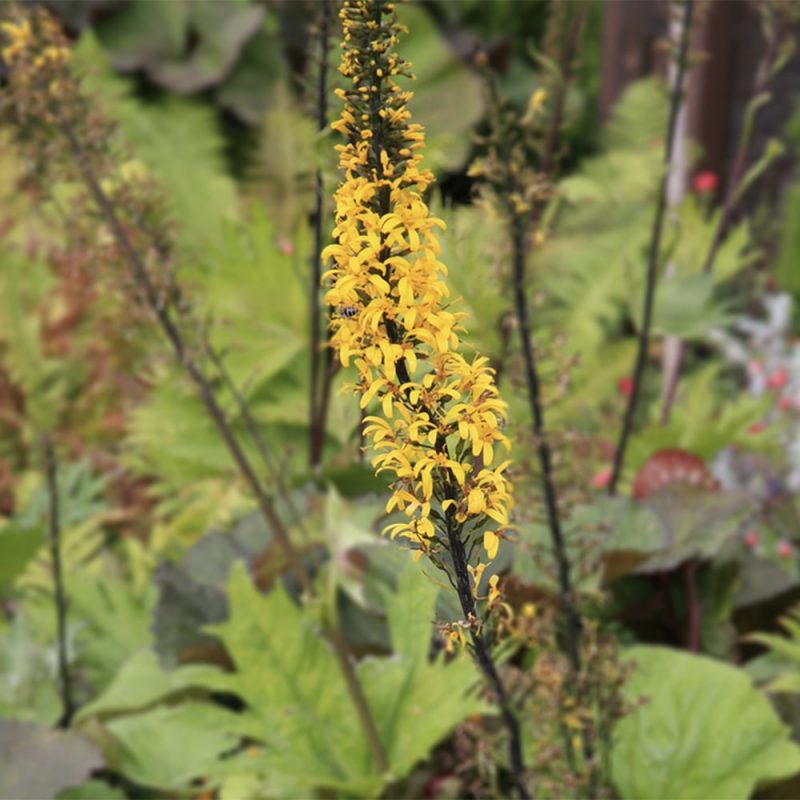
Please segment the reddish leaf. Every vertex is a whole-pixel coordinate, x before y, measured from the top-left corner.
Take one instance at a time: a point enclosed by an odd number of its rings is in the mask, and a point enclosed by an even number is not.
[[[681,484],[714,490],[719,488],[718,482],[714,478],[702,458],[679,448],[667,448],[659,451],[652,456],[639,471],[633,483],[633,496],[637,499],[643,499],[665,486],[676,484]]]

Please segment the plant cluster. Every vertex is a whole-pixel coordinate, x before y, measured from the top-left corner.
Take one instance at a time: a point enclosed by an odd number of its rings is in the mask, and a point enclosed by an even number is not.
[[[629,87],[585,156],[600,19],[593,3],[555,1],[531,17],[535,46],[523,53],[472,34],[495,29],[511,6],[351,0],[264,7],[255,2],[133,3],[90,17],[57,9],[71,35],[42,7],[3,6],[0,33],[0,683],[0,796],[238,798],[327,797],[724,797],[791,796],[799,763],[797,691],[797,393],[800,382],[791,299],[771,275],[772,229],[746,207],[784,150],[776,141],[753,153],[759,113],[791,55],[790,5],[760,2],[764,47],[729,176],[716,176],[683,156],[677,119],[695,67],[692,32],[703,23],[692,0],[673,3],[671,83],[648,79]],[[687,179],[683,198],[665,190],[676,173]]]

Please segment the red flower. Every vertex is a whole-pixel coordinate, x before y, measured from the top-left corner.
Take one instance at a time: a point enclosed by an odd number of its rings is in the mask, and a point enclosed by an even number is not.
[[[793,402],[790,396],[783,395],[779,399],[777,405],[778,409],[782,411],[790,411],[793,406]]]
[[[766,386],[771,389],[780,389],[786,387],[788,380],[788,374],[786,369],[781,368],[770,374],[766,380]]]
[[[632,377],[626,376],[621,378],[617,382],[617,386],[618,390],[622,395],[626,397],[630,397],[632,393],[633,389],[633,382]]]
[[[718,185],[718,176],[712,171],[707,170],[699,173],[695,176],[692,182],[692,187],[694,191],[701,194],[705,194],[714,192]]]
[[[760,535],[758,531],[751,530],[745,534],[744,539],[745,544],[750,550],[754,550],[758,546],[760,542]]]
[[[609,484],[611,477],[611,467],[604,467],[593,476],[591,483],[594,488],[604,488]]]
[[[786,540],[781,539],[778,543],[776,548],[776,552],[779,557],[784,558],[788,558],[792,557],[794,551],[791,543]]]
[[[758,421],[753,423],[748,427],[746,431],[748,434],[755,435],[759,434],[766,430],[767,426],[764,421]]]

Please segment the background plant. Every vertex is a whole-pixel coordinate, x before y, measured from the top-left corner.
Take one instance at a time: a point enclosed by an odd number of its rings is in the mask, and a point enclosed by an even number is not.
[[[0,595],[0,739],[15,772],[0,771],[0,794],[74,797],[205,796],[506,796],[513,785],[506,730],[474,660],[453,646],[466,616],[457,595],[427,557],[407,566],[408,552],[379,533],[405,516],[386,517],[386,484],[362,450],[358,403],[340,389],[353,373],[332,373],[325,436],[313,431],[312,361],[312,329],[320,221],[331,228],[337,132],[321,131],[320,99],[342,79],[324,68],[323,5],[134,4],[87,7],[66,19],[72,40],[40,62],[41,76],[63,75],[62,86],[34,80],[23,89],[10,68],[21,53],[32,67],[46,45],[22,27],[23,11],[4,8],[4,122],[0,164],[0,283]],[[742,634],[771,631],[797,598],[793,316],[789,296],[772,275],[779,215],[764,209],[778,147],[750,148],[729,187],[753,176],[731,213],[700,180],[668,217],[658,264],[672,263],[670,278],[657,284],[643,390],[617,498],[601,491],[630,384],[668,98],[660,79],[633,83],[601,130],[595,115],[603,6],[589,4],[573,58],[565,56],[575,5],[533,6],[507,37],[507,4],[400,4],[400,51],[418,73],[411,107],[426,129],[426,164],[438,177],[420,198],[448,227],[437,234],[450,291],[469,333],[458,336],[467,364],[478,351],[498,369],[515,461],[504,474],[515,483],[515,503],[492,560],[470,563],[481,628],[520,724],[528,791],[538,796],[709,796],[791,795],[798,754],[781,719],[797,731],[796,708],[788,693],[773,693],[775,711],[757,688],[792,678],[795,667]],[[540,492],[541,478],[510,277],[516,256],[502,199],[511,180],[537,209],[514,212],[526,228],[523,298],[529,312],[570,590],[582,620],[577,674],[567,657],[564,597]],[[105,215],[98,215],[52,122],[59,90],[72,98],[73,75],[87,91],[65,112],[87,159],[224,417],[219,429],[140,298]],[[771,107],[758,98],[766,85],[781,104],[793,64],[782,3],[764,4],[765,68],[755,75],[749,131],[756,132]],[[477,204],[467,164],[526,129],[513,174],[494,172],[496,199]],[[380,769],[329,638],[336,633],[375,724],[388,769]],[[663,419],[662,343],[677,335],[686,352],[670,413]],[[304,592],[259,504],[262,490],[313,588]],[[57,499],[64,602],[58,603],[50,544],[52,500]],[[63,716],[58,649],[67,667],[76,714],[67,731],[50,730]],[[40,433],[53,440],[58,489],[47,483]],[[232,462],[224,435],[233,436],[255,483]],[[666,748],[652,734],[664,724],[686,732]],[[557,131],[550,170],[541,169],[549,129]],[[723,228],[712,272],[703,274],[709,245]],[[331,13],[327,34],[332,62],[340,33]],[[365,298],[332,306],[337,321],[358,319],[340,312]],[[787,73],[759,84],[783,60]],[[488,77],[501,104],[482,94]]]

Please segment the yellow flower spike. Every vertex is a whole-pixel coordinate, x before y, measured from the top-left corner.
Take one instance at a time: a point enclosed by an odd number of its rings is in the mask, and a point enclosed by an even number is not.
[[[331,127],[344,138],[337,148],[343,181],[336,191],[335,242],[324,249],[326,301],[332,307],[331,342],[344,366],[355,365],[362,409],[375,404],[383,416],[364,420],[364,434],[375,470],[394,475],[394,495],[387,504],[387,513],[402,511],[408,521],[387,526],[386,534],[414,542],[416,558],[452,546],[454,535],[468,545],[481,535],[488,518],[507,525],[512,487],[503,471],[494,464],[496,453],[510,445],[502,433],[507,409],[499,398],[488,360],[479,356],[468,361],[459,353],[462,313],[443,307],[450,292],[444,281],[448,268],[438,260],[441,250],[436,233],[446,225],[431,215],[423,196],[434,177],[421,166],[424,137],[422,126],[412,122],[407,106],[412,94],[397,87],[396,78],[410,71],[394,50],[400,28],[392,5],[381,0],[344,0],[340,13],[344,35],[341,71],[351,84],[337,93],[344,105],[340,120]],[[493,557],[500,543],[494,532],[484,535],[487,552]],[[453,451],[455,435],[464,445]]]

